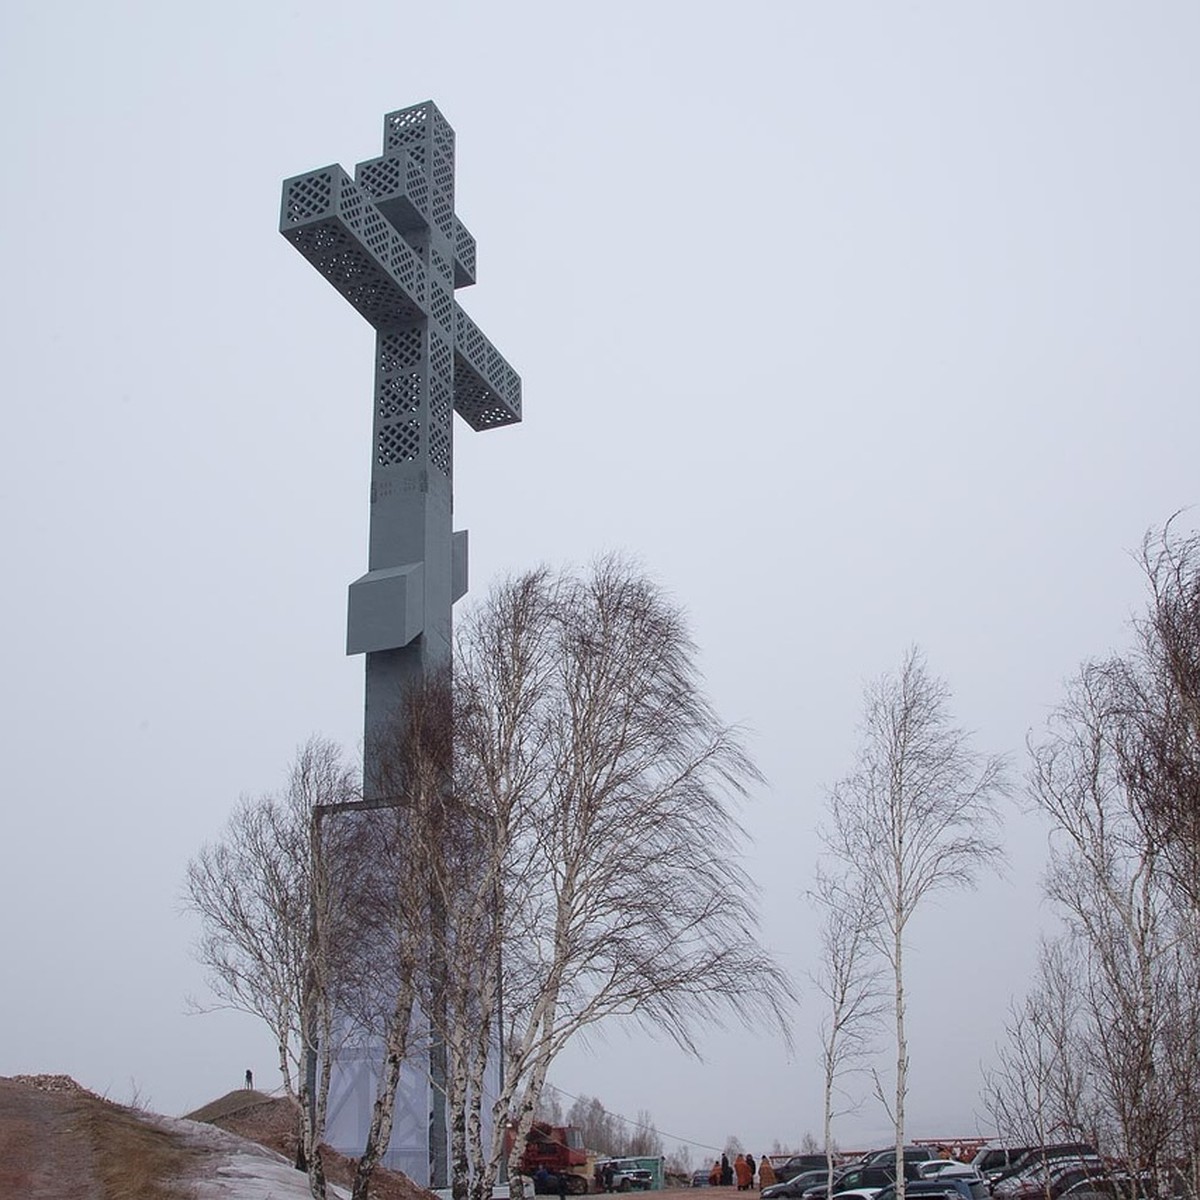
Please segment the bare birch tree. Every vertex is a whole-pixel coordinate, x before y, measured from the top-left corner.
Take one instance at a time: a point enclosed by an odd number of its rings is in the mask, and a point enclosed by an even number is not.
[[[894,1094],[889,1104],[880,1085],[876,1090],[890,1111],[895,1130],[897,1198],[904,1200],[903,1146],[909,1058],[905,1023],[904,952],[908,924],[922,900],[937,892],[972,886],[975,872],[1001,853],[994,839],[996,805],[1005,788],[1003,760],[973,752],[968,734],[950,721],[948,686],[929,674],[922,654],[914,648],[906,652],[898,675],[885,675],[866,689],[857,769],[834,787],[829,798],[831,824],[825,834],[827,846],[842,863],[848,877],[859,878],[876,921],[871,927],[872,940],[890,967],[893,981],[896,1061]]]
[[[1098,1117],[1094,1107],[1094,1091],[1085,1040],[1086,1025],[1079,986],[1084,967],[1068,943],[1043,943],[1034,984],[1022,1002],[1013,1002],[1005,1028],[1006,1040],[998,1049],[996,1066],[984,1073],[984,1101],[997,1133],[1015,1145],[1044,1146],[1055,1140],[1056,1133],[1077,1141],[1097,1138]]]
[[[1160,532],[1145,536],[1140,558],[1150,594],[1147,612],[1132,623],[1137,641],[1131,653],[1105,665],[1118,735],[1113,743],[1124,786],[1162,847],[1161,870],[1200,915],[1200,534],[1185,536],[1173,531],[1174,517]]]
[[[624,1157],[658,1157],[663,1155],[663,1141],[656,1128],[652,1115],[649,1110],[639,1109],[631,1123],[631,1129],[622,1151]]]
[[[1108,1126],[1109,1143],[1133,1169],[1155,1172],[1173,1155],[1188,1123],[1178,1100],[1186,1086],[1167,1069],[1168,1039],[1175,1042],[1175,1053],[1198,1034],[1187,982],[1200,973],[1194,954],[1195,916],[1173,902],[1177,894],[1163,868],[1163,841],[1132,780],[1127,757],[1130,744],[1127,677],[1111,662],[1084,666],[1051,720],[1044,740],[1033,747],[1029,795],[1052,822],[1052,854],[1044,886],[1064,916],[1083,963],[1076,980],[1086,1022],[1082,1051],[1095,1084],[1097,1104]]]
[[[507,1057],[501,1020],[513,971],[505,948],[531,938],[522,898],[536,883],[541,868],[527,851],[536,840],[531,832],[543,812],[544,780],[543,731],[539,714],[555,678],[554,647],[547,633],[555,618],[558,586],[546,570],[539,570],[499,584],[461,621],[456,640],[456,786],[480,832],[478,853],[455,911],[463,933],[456,943],[459,953],[449,974],[457,982],[451,1007],[461,1032],[452,1038],[451,1075],[466,1114],[464,1144],[455,1143],[454,1195],[459,1200],[465,1186],[475,1200],[489,1200],[510,1129],[507,1103],[492,1093],[490,1137],[484,1124],[485,1077],[497,1059]],[[514,1136],[513,1154],[521,1153]]]
[[[1065,920],[1071,979],[1048,990],[1045,971],[1012,1030],[996,1081],[1003,1084],[999,1098],[1011,1121],[1017,1109],[1046,1103],[1045,1088],[1086,1079],[1073,1094],[1050,1095],[1048,1112],[1060,1127],[1091,1133],[1132,1170],[1164,1173],[1168,1163],[1186,1163],[1194,1178],[1200,1178],[1200,791],[1200,536],[1177,534],[1174,517],[1161,531],[1146,536],[1140,558],[1150,592],[1146,612],[1132,622],[1136,640],[1129,652],[1082,666],[1032,751],[1028,794],[1051,823],[1051,857],[1044,888]],[[1075,1028],[1068,1045],[1062,1017],[1069,989]]]
[[[284,794],[243,801],[230,818],[223,839],[203,849],[188,866],[185,900],[201,919],[202,933],[195,953],[207,970],[213,992],[225,1005],[264,1020],[277,1042],[279,1071],[286,1095],[298,1106],[299,1146],[314,1197],[326,1195],[320,1146],[325,1124],[329,1067],[338,1029],[334,1018],[344,963],[340,951],[347,941],[350,919],[340,890],[332,886],[331,863],[343,854],[336,835],[326,835],[315,815],[324,806],[353,802],[359,794],[354,775],[334,743],[313,737],[297,753]],[[307,1070],[313,1054],[317,1056],[316,1078]]]
[[[883,1009],[878,970],[870,933],[875,920],[861,876],[856,875],[847,880],[821,872],[813,895],[824,916],[820,936],[821,963],[813,980],[825,1003],[820,1026],[821,1060],[823,1079],[823,1150],[826,1158],[827,1194],[832,1197],[835,1149],[832,1128],[835,1117],[857,1106],[834,1110],[840,1081],[847,1072],[861,1068],[861,1064],[872,1053]]]
[[[742,837],[731,807],[758,776],[733,731],[720,722],[702,693],[683,615],[651,582],[622,560],[610,557],[582,577],[536,572],[503,586],[476,621],[461,630],[458,676],[464,694],[474,802],[488,807],[496,827],[492,865],[503,920],[504,1079],[495,1103],[493,1143],[478,1185],[485,1196],[508,1129],[513,1175],[547,1072],[564,1045],[602,1020],[633,1020],[661,1031],[692,1052],[698,1023],[729,1018],[781,1021],[790,992],[784,975],[758,943],[752,890],[738,863]]]
[[[581,1095],[573,1103],[567,1113],[567,1123],[579,1128],[585,1145],[590,1149],[613,1157],[621,1156],[626,1139],[626,1130],[624,1122],[618,1115],[609,1112],[598,1098]]]

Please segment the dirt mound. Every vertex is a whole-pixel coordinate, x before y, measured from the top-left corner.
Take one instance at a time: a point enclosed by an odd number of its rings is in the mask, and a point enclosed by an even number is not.
[[[198,1157],[178,1135],[149,1126],[140,1115],[98,1097],[66,1076],[40,1075],[0,1079],[0,1196],[19,1196],[39,1200],[65,1197],[136,1196],[141,1200],[183,1200],[190,1193],[178,1182],[194,1168]]]
[[[258,1142],[293,1160],[296,1151],[298,1112],[296,1106],[285,1098],[275,1098],[259,1091],[240,1089],[231,1092],[185,1115],[185,1119],[210,1124]]]
[[[224,1195],[242,1194],[229,1188],[242,1188],[248,1196],[291,1194],[291,1171],[266,1151],[274,1151],[294,1163],[297,1144],[297,1108],[291,1101],[251,1090],[232,1091],[178,1120],[136,1111],[100,1098],[67,1075],[42,1074],[0,1078],[0,1197],[20,1196],[33,1200],[89,1200],[101,1196],[135,1197],[139,1200],[180,1200],[201,1194],[210,1185]],[[437,1200],[402,1173],[379,1168],[372,1178],[372,1196],[380,1200]],[[356,1162],[325,1146],[326,1176],[331,1183],[351,1189]],[[212,1127],[205,1133],[190,1122]],[[265,1182],[268,1166],[275,1183]]]
[[[415,1183],[402,1172],[377,1167],[372,1177],[371,1194],[373,1200],[437,1200],[435,1194]],[[349,1189],[352,1185],[356,1161],[325,1146],[324,1157],[327,1178]]]
[[[286,1098],[274,1097],[252,1090],[239,1089],[229,1093],[188,1114],[186,1119],[206,1123],[239,1135],[278,1152],[290,1161],[295,1161],[298,1141],[298,1113],[296,1105]],[[432,1193],[418,1185],[401,1172],[386,1170],[379,1167],[372,1177],[371,1195],[379,1200],[437,1200]],[[325,1146],[323,1151],[327,1180],[350,1189],[357,1161]]]

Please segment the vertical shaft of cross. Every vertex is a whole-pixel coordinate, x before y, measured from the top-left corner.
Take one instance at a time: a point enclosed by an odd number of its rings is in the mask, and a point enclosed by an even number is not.
[[[377,337],[368,573],[357,587],[370,589],[374,582],[405,578],[404,607],[412,614],[396,641],[419,626],[419,633],[404,644],[371,650],[366,653],[365,784],[369,796],[376,786],[375,746],[397,713],[409,686],[449,667],[451,652],[451,617],[453,598],[453,555],[451,470],[452,343],[435,319],[425,318],[397,331],[380,332]],[[355,615],[352,610],[350,634],[353,638]]]
[[[370,573],[413,567],[414,601],[424,610],[421,632],[407,644],[367,652],[365,713],[366,787],[373,787],[372,746],[381,727],[397,712],[408,683],[449,667],[451,653],[452,569],[452,416],[454,397],[454,237],[454,134],[432,104],[392,113],[385,118],[383,164],[404,162],[406,189],[424,199],[427,217],[416,222],[402,215],[392,220],[426,269],[426,305],[407,324],[377,333],[369,554]],[[365,163],[357,173],[368,190],[379,186],[380,168]]]
[[[432,222],[404,235],[427,269],[428,302],[425,314],[397,329],[377,333],[369,549],[370,573],[419,566],[423,629],[408,645],[367,652],[364,748],[364,788],[367,799],[382,799],[380,745],[390,743],[386,731],[400,715],[406,690],[451,665],[452,564],[453,260],[453,135],[439,114],[425,114],[425,121],[404,113],[390,115],[385,124],[385,158],[402,150],[411,155],[428,188]],[[429,1183],[433,1189],[449,1184],[446,1106],[446,1046],[441,1024],[446,1014],[438,963],[430,963],[430,1021],[432,1026],[428,1062],[430,1086]],[[446,920],[432,893],[429,919],[434,930]]]

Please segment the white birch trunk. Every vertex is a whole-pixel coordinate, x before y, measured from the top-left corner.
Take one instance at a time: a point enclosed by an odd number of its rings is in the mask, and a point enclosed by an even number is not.
[[[823,1139],[826,1162],[826,1195],[829,1199],[834,1195],[833,1183],[834,1169],[832,1139],[832,1113],[834,1078],[834,1066],[832,1061],[827,1055],[824,1088]]]
[[[414,986],[410,975],[402,980],[396,996],[385,1039],[385,1054],[363,1151],[356,1168],[351,1200],[367,1200],[372,1175],[390,1143],[394,1121],[394,1107],[401,1071],[408,1052],[408,1042],[414,1006]]]
[[[896,1188],[896,1200],[905,1200],[904,1144],[905,1134],[905,1105],[907,1086],[908,1059],[905,1026],[905,999],[903,975],[903,945],[902,941],[903,925],[897,921],[893,948],[895,972],[895,1005],[897,1054],[894,1111],[896,1158],[895,1166]]]

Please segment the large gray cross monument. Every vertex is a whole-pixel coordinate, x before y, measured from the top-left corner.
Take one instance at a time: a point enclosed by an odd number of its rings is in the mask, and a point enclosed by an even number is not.
[[[478,432],[521,420],[521,379],[455,301],[454,290],[475,282],[475,241],[455,215],[455,133],[432,102],[389,113],[384,120],[384,155],[357,165],[353,179],[337,164],[288,179],[283,184],[280,230],[376,330],[368,572],[350,585],[347,654],[366,654],[364,782],[371,789],[375,735],[397,711],[408,685],[451,664],[452,606],[467,590],[467,534],[452,531],[452,410]],[[420,1184],[446,1186],[445,1113],[434,1064],[429,1074],[409,1071],[405,1094],[398,1098],[395,1130],[385,1164],[402,1168]],[[346,1056],[337,1062],[330,1085],[329,1143],[353,1155],[361,1154],[375,1088],[369,1060]]]

